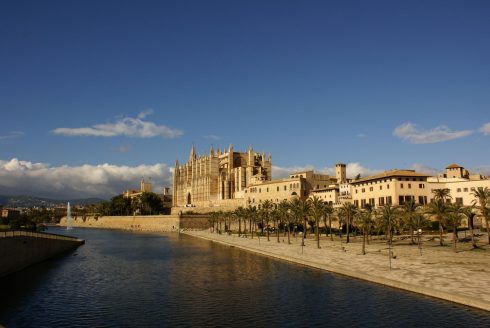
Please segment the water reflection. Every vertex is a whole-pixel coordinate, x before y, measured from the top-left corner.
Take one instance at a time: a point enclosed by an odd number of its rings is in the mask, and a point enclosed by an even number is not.
[[[44,263],[2,280],[2,296],[0,300],[0,323],[8,327],[23,326],[50,327],[73,326],[85,327],[100,326],[114,327],[127,326],[266,326],[270,327],[297,326],[347,326],[362,327],[422,326],[426,327],[453,326],[490,326],[490,317],[488,313],[408,293],[259,256],[240,250],[177,234],[140,234],[118,231],[87,229],[73,229],[71,233],[87,240],[86,244],[73,253]]]

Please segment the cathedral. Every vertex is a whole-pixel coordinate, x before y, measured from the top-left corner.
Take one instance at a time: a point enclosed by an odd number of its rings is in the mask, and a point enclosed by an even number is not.
[[[244,195],[248,186],[272,180],[272,165],[270,153],[266,158],[265,153],[255,153],[251,147],[245,152],[234,152],[231,144],[227,150],[215,150],[211,147],[208,155],[197,156],[194,145],[191,149],[188,161],[181,166],[177,159],[173,174],[173,207],[202,207],[225,206],[235,207],[243,203]]]

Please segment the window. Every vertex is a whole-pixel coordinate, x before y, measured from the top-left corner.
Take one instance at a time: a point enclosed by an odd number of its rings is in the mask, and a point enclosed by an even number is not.
[[[382,190],[383,189],[382,186],[381,184],[379,190]]]
[[[361,190],[363,194],[365,192],[365,188],[361,188],[363,189]]]
[[[317,183],[316,188],[317,189],[319,189],[319,185]]]
[[[464,190],[463,188],[464,192],[468,192],[468,188],[464,188]]]
[[[359,207],[359,201],[358,200],[354,200],[354,203],[355,207]]]
[[[405,188],[404,187],[403,183],[400,184],[401,189]]]
[[[411,184],[409,182],[408,187],[410,190],[411,188]]]
[[[458,204],[463,205],[463,198],[461,197],[456,197],[455,202]]]
[[[405,200],[404,196],[399,196],[399,205],[403,205],[405,201]]]
[[[363,199],[361,201],[361,206],[363,209],[366,205],[366,201],[367,200]]]
[[[387,189],[391,189],[388,187],[390,187],[389,183],[387,186]]]
[[[457,192],[461,192],[461,188],[457,188]]]
[[[284,186],[284,191],[288,190],[287,189],[287,186],[285,184]]]
[[[391,196],[387,196],[386,199],[386,204],[391,205],[392,203],[392,197]]]
[[[424,189],[425,188],[424,184],[419,184],[419,189]]]
[[[370,191],[373,191],[373,187],[370,187]]]
[[[277,191],[279,191],[279,186],[277,186]]]
[[[470,191],[471,189],[471,191],[475,191],[475,187],[471,187]]]
[[[261,193],[261,188],[259,188],[259,193]]]
[[[267,187],[266,191],[269,192],[269,188]]]
[[[370,198],[369,200],[369,204],[374,207],[375,205],[375,199],[374,198]]]
[[[384,197],[379,197],[378,202],[379,206],[384,206],[385,204]]]

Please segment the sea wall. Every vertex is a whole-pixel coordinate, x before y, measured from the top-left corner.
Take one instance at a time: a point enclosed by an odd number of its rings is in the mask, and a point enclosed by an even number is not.
[[[38,263],[52,257],[82,245],[85,241],[72,237],[60,236],[51,234],[21,231],[6,231],[0,233],[0,277],[7,275],[25,268],[33,264]]]
[[[155,215],[153,216],[104,216],[96,217],[92,216],[76,217],[73,218],[73,227],[82,227],[99,228],[116,229],[140,231],[165,232],[179,231],[179,215]],[[63,217],[60,222],[60,226],[66,226],[66,217]]]

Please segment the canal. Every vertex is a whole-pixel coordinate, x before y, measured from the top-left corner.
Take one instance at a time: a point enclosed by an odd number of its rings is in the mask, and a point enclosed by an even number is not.
[[[76,228],[70,231],[51,227],[48,232],[70,234],[86,240],[86,244],[72,252],[42,263],[0,280],[0,325],[8,327],[253,327],[457,327],[490,327],[490,314],[463,306],[280,261],[183,235],[173,234],[149,234],[120,231]]]

